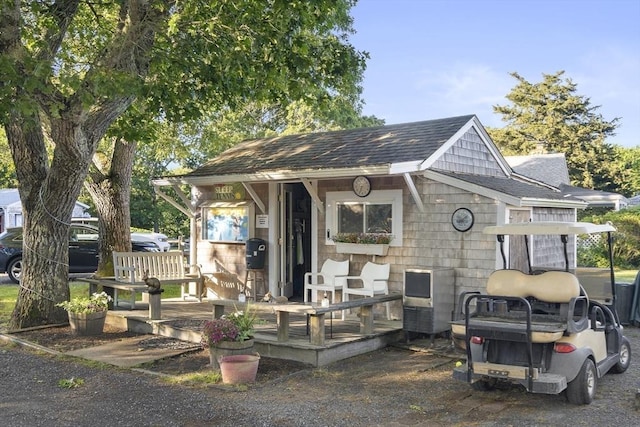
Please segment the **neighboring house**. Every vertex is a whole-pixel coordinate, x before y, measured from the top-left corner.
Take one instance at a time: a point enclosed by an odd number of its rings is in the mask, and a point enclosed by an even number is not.
[[[534,154],[536,155],[518,156],[505,156],[506,160],[512,168],[515,173],[543,182],[557,188],[562,184],[569,185],[570,181],[565,154]]]
[[[563,194],[574,197],[587,202],[589,208],[598,207],[610,208],[616,211],[628,207],[630,201],[625,197],[618,193],[587,189],[564,184],[559,187]]]
[[[588,207],[602,207],[611,208],[617,211],[626,207],[629,205],[629,200],[620,194],[571,186],[568,173],[568,168],[564,154],[538,154],[526,156],[506,156],[505,158],[509,164],[517,174],[538,180],[559,189],[564,195],[573,197],[585,201]]]
[[[484,226],[533,220],[575,221],[577,209],[586,205],[583,201],[563,195],[557,188],[515,173],[490,138],[476,116],[468,115],[413,123],[330,132],[283,136],[245,141],[224,152],[189,174],[154,180],[155,191],[191,217],[191,257],[207,271],[217,268],[232,272],[242,279],[246,272],[245,249],[247,238],[263,238],[267,249],[265,270],[269,289],[273,294],[297,298],[302,294],[304,273],[318,270],[325,259],[350,260],[350,274],[358,274],[367,260],[391,264],[390,290],[402,291],[405,270],[412,268],[434,269],[449,268],[455,270],[455,293],[482,288],[489,273],[503,265],[494,237],[482,234]],[[331,237],[342,231],[386,232],[394,236],[386,256],[338,253]],[[549,261],[562,268],[561,248],[536,241],[531,255],[534,265]],[[177,187],[185,184],[191,186],[191,199],[178,203],[161,190],[165,186]],[[454,220],[460,212],[467,214],[466,232]],[[525,269],[525,260],[509,259],[511,267]],[[393,307],[393,316],[400,317],[400,305]],[[571,244],[571,258],[575,266],[575,246]],[[512,239],[511,246],[522,244]]]
[[[4,231],[7,228],[23,226],[23,219],[22,206],[18,189],[0,189],[0,232]],[[73,211],[73,217],[83,217],[88,216],[87,210],[89,209],[89,206],[77,201]]]

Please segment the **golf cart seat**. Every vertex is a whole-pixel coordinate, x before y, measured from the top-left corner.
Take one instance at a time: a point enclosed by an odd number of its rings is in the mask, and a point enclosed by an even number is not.
[[[517,297],[527,299],[529,302],[536,321],[545,321],[545,317],[556,320],[566,324],[567,331],[571,333],[579,332],[589,327],[588,316],[588,300],[586,296],[582,295],[579,281],[572,273],[560,271],[547,271],[541,274],[529,275],[517,270],[496,270],[489,276],[487,284],[487,294],[493,296]]]

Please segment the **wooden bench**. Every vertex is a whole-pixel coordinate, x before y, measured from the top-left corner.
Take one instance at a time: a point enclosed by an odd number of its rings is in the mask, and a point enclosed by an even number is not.
[[[373,333],[374,318],[373,313],[373,307],[378,304],[402,299],[402,293],[394,292],[387,295],[360,298],[343,302],[335,303],[325,307],[315,303],[287,303],[277,304],[258,302],[242,303],[236,300],[213,300],[213,318],[218,318],[223,315],[226,307],[231,307],[241,309],[246,309],[247,304],[251,304],[251,309],[257,312],[270,313],[276,313],[277,321],[277,338],[279,342],[285,342],[289,340],[289,318],[291,313],[304,314],[309,316],[310,333],[310,341],[312,345],[323,346],[325,342],[325,316],[336,311],[360,307],[360,334],[367,335]]]
[[[122,290],[130,292],[130,298],[126,302],[130,309],[136,309],[136,292],[144,293],[149,290],[142,278],[145,271],[149,271],[149,277],[155,277],[163,284],[182,284],[182,299],[189,297],[196,297],[201,303],[204,279],[201,274],[198,266],[187,266],[184,261],[183,252],[173,251],[168,252],[113,252],[114,270],[115,276],[80,280],[89,283],[89,290],[90,294],[97,291],[98,286],[106,287],[114,289],[113,303],[114,307],[120,307],[121,301],[117,291]],[[195,294],[190,293],[188,288],[191,283],[196,283]],[[189,267],[193,268],[194,273],[189,273],[185,270]]]
[[[114,278],[116,282],[127,283],[133,285],[144,285],[142,277],[147,270],[149,277],[155,277],[163,284],[182,284],[182,299],[189,297],[195,297],[201,302],[202,298],[204,278],[200,272],[199,266],[185,264],[183,252],[175,251],[167,252],[113,252]],[[195,293],[190,293],[189,283],[196,283]],[[186,268],[190,268],[194,273],[188,273]]]

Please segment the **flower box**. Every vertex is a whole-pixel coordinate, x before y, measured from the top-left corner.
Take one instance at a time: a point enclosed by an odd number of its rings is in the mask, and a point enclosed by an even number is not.
[[[351,254],[360,254],[371,255],[386,256],[388,252],[389,244],[372,244],[352,243],[336,242],[336,250],[338,253]]]

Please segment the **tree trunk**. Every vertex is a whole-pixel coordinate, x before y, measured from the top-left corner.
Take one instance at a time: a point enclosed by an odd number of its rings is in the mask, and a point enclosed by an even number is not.
[[[96,155],[90,173],[90,178],[85,184],[96,206],[100,233],[99,258],[99,263],[96,275],[100,277],[113,276],[114,272],[112,255],[113,251],[131,251],[130,226],[130,198],[133,164],[137,144],[119,139],[114,142],[112,157],[109,162],[99,162]]]
[[[23,256],[20,292],[8,326],[10,330],[18,329],[48,323],[64,323],[67,319],[66,312],[55,304],[69,299],[68,269],[69,222],[88,167],[88,159],[83,158],[80,151],[69,152],[61,148],[76,136],[76,128],[68,122],[58,122],[52,125],[51,135],[57,137],[61,144],[55,147],[52,165],[47,169],[46,152],[42,128],[36,115],[26,118],[14,115],[12,122],[5,127],[12,152],[20,185],[19,189],[23,210]],[[22,120],[30,121],[30,125],[23,126]]]

